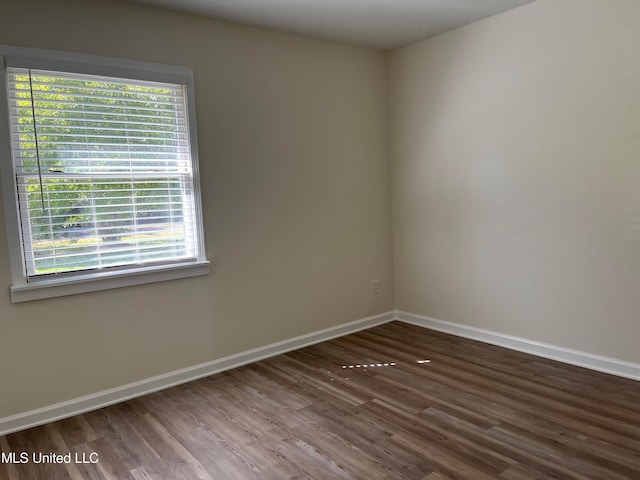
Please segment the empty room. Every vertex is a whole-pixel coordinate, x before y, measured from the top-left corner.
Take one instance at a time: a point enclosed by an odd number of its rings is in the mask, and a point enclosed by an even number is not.
[[[0,480],[112,479],[619,480],[640,480],[640,1],[627,0],[0,0]]]

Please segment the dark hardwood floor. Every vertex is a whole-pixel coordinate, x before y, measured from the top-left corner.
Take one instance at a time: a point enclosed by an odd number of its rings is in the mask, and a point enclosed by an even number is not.
[[[481,480],[570,479],[593,480],[640,479],[640,382],[619,378],[400,323],[393,323],[286,354],[148,396],[58,422],[0,438],[1,452],[72,453],[72,464],[0,464],[0,479],[245,479],[366,479]],[[75,455],[89,461],[98,453],[99,463],[75,463]]]

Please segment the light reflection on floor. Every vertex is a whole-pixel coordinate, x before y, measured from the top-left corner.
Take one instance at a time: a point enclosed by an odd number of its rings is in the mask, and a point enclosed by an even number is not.
[[[395,362],[386,362],[382,363],[364,363],[360,364],[342,365],[342,369],[370,368],[389,367],[395,366],[398,364]],[[431,359],[424,359],[420,360],[416,360],[416,364],[424,364],[431,363]]]
[[[342,365],[342,368],[344,369],[351,368],[349,369],[358,368],[387,367],[392,366],[396,366],[396,362],[389,362],[385,363],[380,363],[360,364],[346,365]]]

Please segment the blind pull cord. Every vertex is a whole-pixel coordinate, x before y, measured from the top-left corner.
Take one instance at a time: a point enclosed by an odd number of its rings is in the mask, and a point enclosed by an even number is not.
[[[38,171],[39,182],[41,197],[42,209],[44,213],[45,209],[44,192],[43,187],[41,167],[39,147],[38,137],[37,130],[37,124],[35,114],[35,106],[33,88],[32,76],[32,72],[29,67],[29,78],[30,94],[33,126],[35,142]]]

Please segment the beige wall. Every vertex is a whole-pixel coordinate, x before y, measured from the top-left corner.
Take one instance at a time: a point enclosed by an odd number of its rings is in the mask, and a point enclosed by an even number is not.
[[[634,0],[543,0],[391,53],[386,60],[382,53],[117,2],[77,0],[23,0],[1,4],[0,42],[191,66],[195,71],[206,240],[209,257],[216,260],[209,276],[14,305],[9,302],[10,276],[6,235],[0,237],[0,418],[390,310],[396,305],[401,310],[639,363],[640,306],[640,4]],[[387,126],[392,137],[390,147],[392,198],[390,203]],[[382,295],[371,296],[370,281],[381,279]]]
[[[65,50],[191,66],[195,69],[199,142],[206,244],[209,258],[216,258],[210,276],[14,305],[9,302],[10,272],[3,209],[0,229],[0,417],[62,401],[393,309],[394,303],[386,131],[385,58],[382,53],[117,2],[77,0],[22,0],[2,2],[0,9],[0,43]],[[381,280],[381,295],[372,297],[370,281]]]
[[[390,55],[390,107],[393,217],[397,309],[634,362],[640,362],[640,82],[640,2],[632,0],[542,0],[394,52]]]

